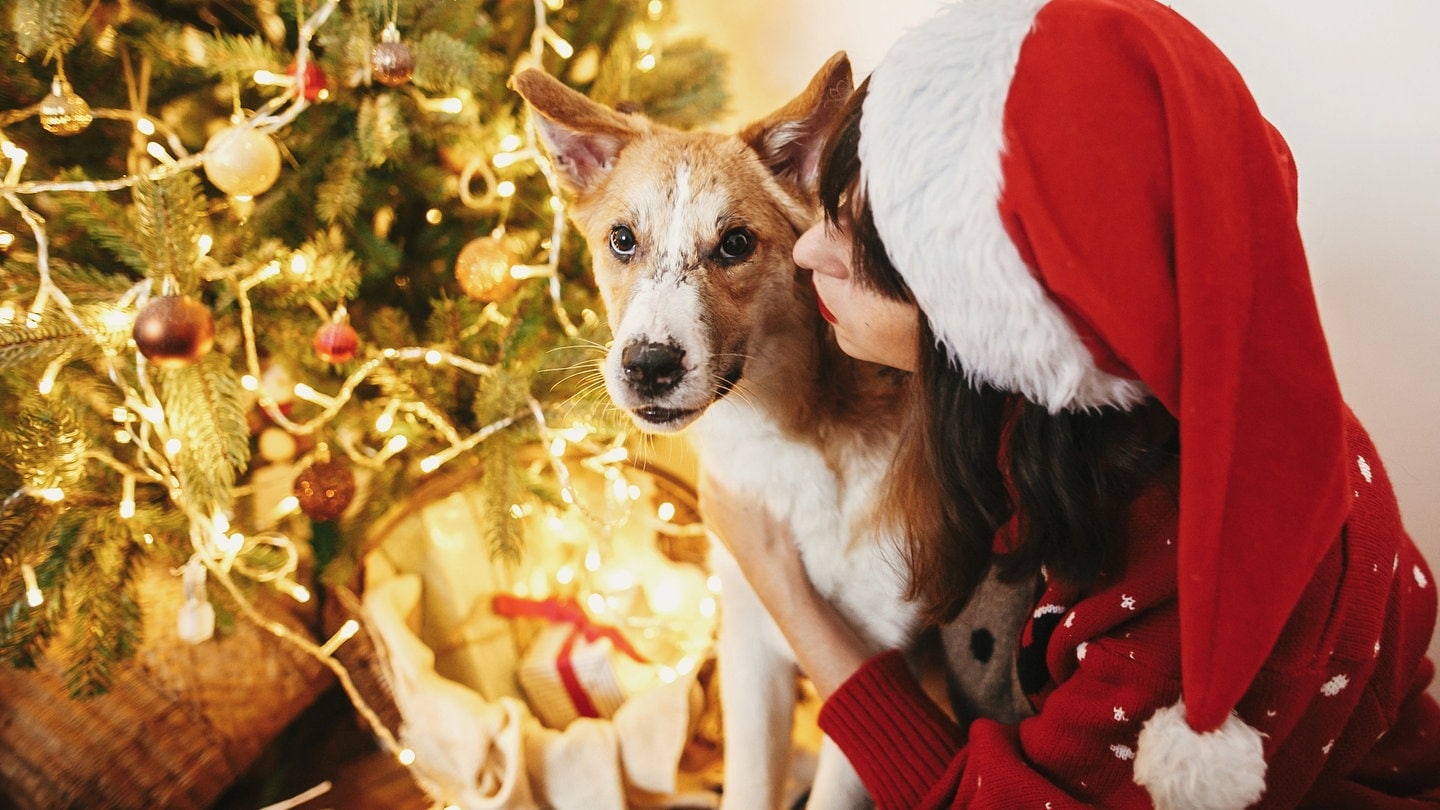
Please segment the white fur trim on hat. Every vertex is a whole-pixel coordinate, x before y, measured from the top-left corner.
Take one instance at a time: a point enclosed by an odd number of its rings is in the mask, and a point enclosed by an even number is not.
[[[1002,183],[1003,113],[1022,43],[1045,0],[975,0],[946,7],[938,16],[901,36],[872,74],[863,113],[859,151],[864,186],[889,257],[910,288],[941,343],[970,379],[1021,394],[1055,412],[1112,405],[1127,408],[1146,398],[1146,386],[1102,371],[1072,326],[1022,260],[1003,224],[997,206]]]
[[[1198,734],[1187,724],[1183,702],[1159,710],[1146,722],[1140,733],[1133,768],[1133,780],[1146,789],[1158,810],[1240,810],[1258,802],[1265,789],[1266,764],[1263,751],[1263,735],[1232,712],[1217,730]]]

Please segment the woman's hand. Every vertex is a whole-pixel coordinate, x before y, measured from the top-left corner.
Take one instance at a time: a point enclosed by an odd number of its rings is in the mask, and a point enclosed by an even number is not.
[[[772,583],[781,587],[808,582],[790,527],[774,518],[756,499],[731,492],[702,472],[698,486],[700,509],[706,526],[719,537],[735,558],[743,573],[764,599],[763,585]]]
[[[878,649],[873,649],[860,638],[836,609],[815,590],[805,571],[791,528],[771,515],[758,501],[729,491],[702,473],[698,486],[702,516],[708,528],[726,545],[749,583],[794,650],[800,667],[810,678],[822,698],[827,698]]]

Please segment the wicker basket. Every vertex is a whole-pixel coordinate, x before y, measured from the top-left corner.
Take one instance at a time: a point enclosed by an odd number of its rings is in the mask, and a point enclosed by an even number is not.
[[[179,580],[158,566],[145,574],[140,587],[146,641],[133,659],[117,667],[112,688],[107,694],[84,700],[71,699],[66,691],[64,643],[52,644],[50,657],[32,672],[0,665],[0,792],[14,808],[53,810],[57,808],[207,808],[258,759],[264,748],[334,680],[326,668],[254,624],[238,618],[234,631],[199,645],[186,644],[176,637],[176,615],[182,599]],[[256,604],[267,615],[303,633],[300,619],[286,611],[299,607],[292,601],[271,593]]]

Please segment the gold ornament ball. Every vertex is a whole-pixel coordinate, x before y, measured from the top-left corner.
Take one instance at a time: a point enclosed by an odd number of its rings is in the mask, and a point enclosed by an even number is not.
[[[40,102],[39,117],[43,128],[53,134],[68,136],[80,133],[88,127],[93,119],[93,114],[87,102],[72,90],[68,82],[57,78],[52,83],[51,93]]]
[[[400,40],[400,34],[392,23],[382,31],[382,41],[373,47],[371,53],[371,68],[374,78],[384,84],[393,87],[405,84],[413,75],[416,65],[416,59],[411,49]]]
[[[133,329],[132,335],[137,348],[149,361],[163,368],[182,368],[195,362],[211,350],[215,335],[215,325],[210,311],[200,302],[183,295],[165,295],[151,299],[138,313]]]
[[[463,291],[471,298],[487,302],[503,299],[518,284],[510,272],[514,257],[502,239],[495,236],[486,236],[474,239],[464,246],[457,257],[455,267],[456,278]]]
[[[298,448],[298,444],[295,438],[288,432],[280,428],[272,426],[262,430],[258,438],[258,451],[261,457],[267,461],[276,463],[289,461],[294,458]]]
[[[268,135],[240,125],[233,125],[221,130],[211,137],[205,147],[202,162],[206,175],[217,188],[231,196],[252,197],[269,189],[277,179],[281,168],[281,155],[278,147]]]
[[[313,464],[301,471],[294,481],[293,492],[303,512],[314,520],[323,521],[332,520],[343,514],[353,500],[356,488],[354,475],[345,463],[337,458]]]

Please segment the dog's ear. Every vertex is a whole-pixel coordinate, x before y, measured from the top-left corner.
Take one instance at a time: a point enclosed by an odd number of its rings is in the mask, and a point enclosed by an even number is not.
[[[820,155],[827,132],[853,90],[852,70],[846,53],[842,51],[833,55],[815,75],[801,94],[768,116],[745,127],[740,133],[740,138],[750,145],[777,178],[790,181],[807,197],[814,196],[818,180]]]
[[[554,161],[563,185],[572,192],[584,192],[592,188],[613,166],[615,157],[640,130],[634,119],[597,103],[540,70],[531,68],[514,75],[511,83],[529,106],[539,138]]]

